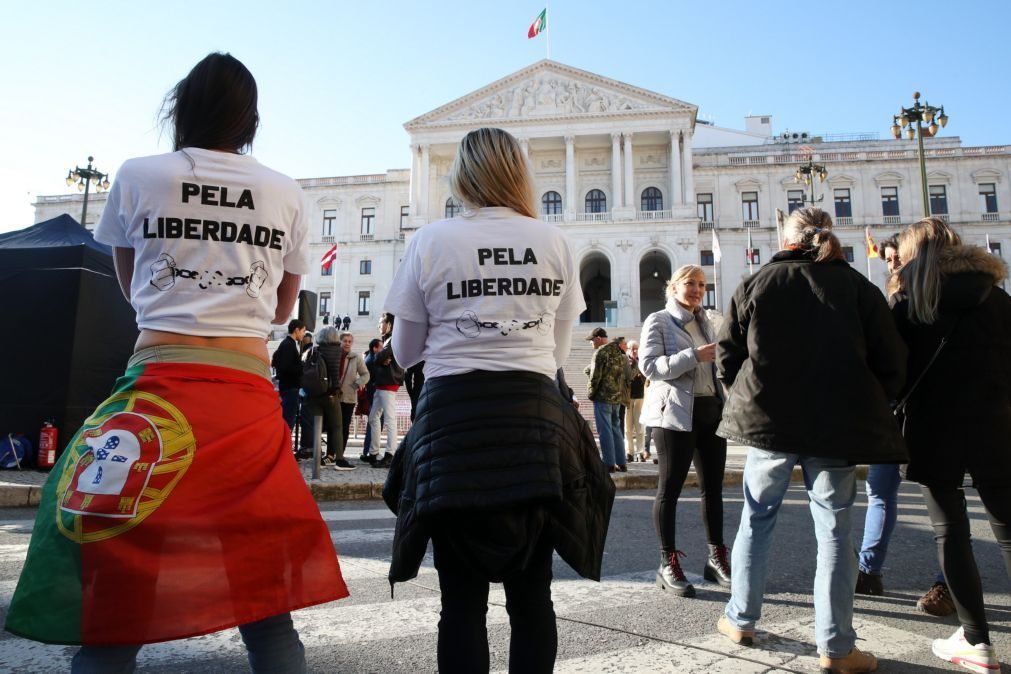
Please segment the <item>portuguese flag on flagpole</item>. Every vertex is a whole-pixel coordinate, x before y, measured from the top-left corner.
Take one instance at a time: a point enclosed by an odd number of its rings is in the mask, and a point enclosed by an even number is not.
[[[547,9],[545,8],[534,20],[528,31],[528,38],[533,38],[542,32],[547,29],[547,20],[546,15]]]
[[[44,643],[102,645],[144,644],[200,635],[348,596],[329,534],[292,455],[290,431],[282,419],[276,391],[266,377],[230,368],[200,364],[154,363],[131,367],[70,443],[45,484],[26,562],[7,615],[6,630]]]

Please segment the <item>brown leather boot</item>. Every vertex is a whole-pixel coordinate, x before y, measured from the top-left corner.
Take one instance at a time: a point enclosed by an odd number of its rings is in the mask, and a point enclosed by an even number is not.
[[[854,647],[849,654],[843,657],[836,658],[820,655],[819,662],[822,674],[859,674],[876,671],[877,667],[877,659],[872,653],[865,653]]]
[[[755,636],[755,629],[743,629],[735,627],[724,614],[719,620],[717,626],[719,633],[725,636],[735,643],[749,647],[753,645]]]

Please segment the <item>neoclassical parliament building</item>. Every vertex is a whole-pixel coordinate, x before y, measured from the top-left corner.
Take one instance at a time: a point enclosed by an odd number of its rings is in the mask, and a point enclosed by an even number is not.
[[[777,212],[786,213],[812,199],[832,216],[852,266],[882,287],[886,276],[883,262],[866,258],[865,227],[879,241],[925,215],[916,140],[878,139],[875,134],[810,136],[804,132],[774,132],[771,116],[747,116],[744,130],[724,128],[697,119],[697,105],[545,59],[407,122],[411,166],[378,174],[300,179],[311,224],[311,257],[317,264],[304,286],[318,293],[320,314],[350,314],[358,328],[377,319],[398,263],[413,232],[429,222],[456,215],[462,210],[449,193],[447,175],[458,143],[466,132],[482,126],[498,126],[517,136],[532,165],[542,218],[565,230],[577,262],[588,308],[583,321],[633,326],[663,305],[663,284],[673,269],[688,263],[702,264],[710,285],[705,305],[721,310],[741,279],[749,273],[748,246],[750,240],[752,271],[777,252]],[[930,211],[952,223],[966,240],[1003,255],[1011,241],[1011,145],[963,147],[958,137],[941,135],[924,139]],[[80,195],[39,196],[35,204],[37,221],[80,212]],[[796,182],[797,168],[812,163],[825,167],[825,181]],[[88,228],[93,227],[104,205],[104,194],[89,199]],[[325,270],[317,263],[337,243],[337,262]],[[723,257],[714,254],[714,229]]]

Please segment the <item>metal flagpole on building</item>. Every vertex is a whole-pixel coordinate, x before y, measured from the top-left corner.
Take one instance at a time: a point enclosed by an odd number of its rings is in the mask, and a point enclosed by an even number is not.
[[[334,257],[330,264],[331,271],[333,279],[332,293],[331,300],[332,306],[328,308],[331,316],[336,316],[337,277],[336,273],[337,269],[336,260],[336,251]]]
[[[550,13],[550,4],[546,2],[545,9],[545,18],[547,23],[546,32],[546,58],[550,61],[550,37],[551,27],[552,21]]]
[[[720,281],[722,253],[714,222],[712,233],[713,258],[715,263],[714,274],[714,284],[716,296],[715,308],[719,312],[720,304]]]
[[[988,253],[993,253],[993,251],[991,247],[989,231],[985,235],[985,237],[986,249]]]
[[[751,230],[752,229],[748,228],[747,233],[747,248],[746,252],[748,264],[749,275],[753,275],[753,246]]]
[[[868,280],[872,280],[871,271],[871,255],[873,251],[873,240],[870,233],[869,226],[865,227],[865,233],[866,241],[865,239],[867,274]]]

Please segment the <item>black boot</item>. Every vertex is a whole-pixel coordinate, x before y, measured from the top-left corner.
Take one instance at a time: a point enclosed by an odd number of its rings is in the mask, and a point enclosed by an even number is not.
[[[731,587],[731,571],[729,559],[729,551],[725,545],[718,545],[708,544],[709,554],[703,575],[706,580],[718,583],[722,587]]]
[[[687,579],[679,563],[678,556],[685,557],[684,553],[680,551],[669,552],[661,551],[662,562],[656,576],[656,585],[664,590],[670,591],[676,595],[689,598],[695,596],[695,589]]]

